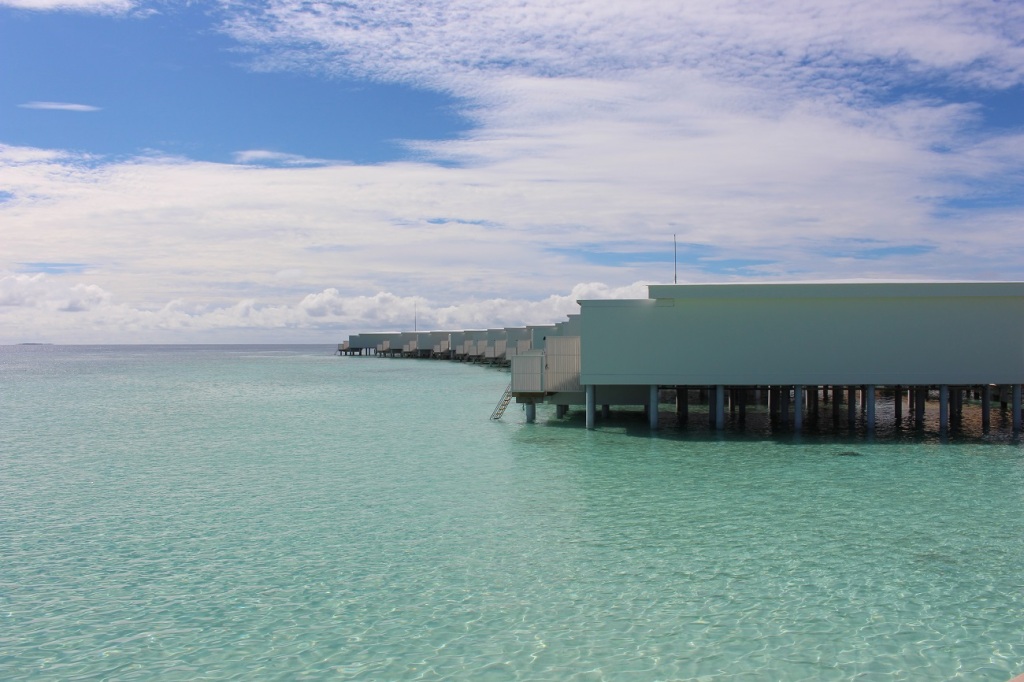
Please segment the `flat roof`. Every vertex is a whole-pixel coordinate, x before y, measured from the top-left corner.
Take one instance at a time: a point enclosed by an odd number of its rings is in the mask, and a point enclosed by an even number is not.
[[[649,299],[703,299],[710,298],[729,299],[752,298],[891,298],[916,297],[1024,297],[1024,282],[860,282],[848,283],[826,282],[810,283],[734,283],[649,285]]]

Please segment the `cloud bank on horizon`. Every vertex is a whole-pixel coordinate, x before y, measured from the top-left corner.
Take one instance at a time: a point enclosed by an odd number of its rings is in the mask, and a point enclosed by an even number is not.
[[[211,8],[95,0],[0,0],[0,57],[30,65],[22,80],[8,72],[0,99],[13,124],[0,124],[0,340],[340,340],[341,333],[408,327],[416,304],[422,325],[455,328],[558,321],[583,297],[644,296],[642,283],[673,280],[673,234],[679,241],[679,281],[854,279],[1024,279],[1024,5],[970,0],[883,2],[680,2],[531,1],[224,2]],[[60,53],[52,39],[85,35],[108,29],[112,55]],[[94,77],[71,79],[72,60]],[[185,47],[163,48],[152,30]],[[137,72],[140,87],[116,86]],[[117,71],[127,58],[135,71]]]

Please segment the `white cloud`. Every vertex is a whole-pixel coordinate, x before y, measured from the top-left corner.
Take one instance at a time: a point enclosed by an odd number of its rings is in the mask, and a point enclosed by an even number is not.
[[[454,140],[412,143],[422,161],[356,166],[261,149],[240,151],[231,165],[156,156],[105,163],[56,151],[0,146],[0,266],[12,273],[0,289],[0,329],[69,330],[87,324],[97,340],[117,340],[118,328],[153,339],[197,333],[316,334],[409,326],[414,303],[425,325],[461,327],[555,321],[584,297],[601,296],[640,281],[672,281],[672,234],[680,238],[680,280],[891,278],[1024,279],[1024,240],[1020,233],[1019,184],[1024,171],[1024,137],[1014,130],[979,132],[980,106],[913,90],[918,82],[1002,88],[1024,81],[1024,4],[943,0],[828,2],[612,2],[391,1],[328,4],[270,0],[259,5],[224,4],[234,16],[225,30],[257,49],[260,68],[305,69],[432,87],[458,95],[476,127]],[[22,271],[20,263],[84,263],[87,272],[48,276]],[[971,206],[987,192],[999,194],[987,207]]]
[[[83,312],[91,310],[109,303],[111,297],[110,293],[105,291],[100,287],[94,284],[77,284],[70,288],[68,300],[58,309],[64,312]]]
[[[594,0],[568,4],[554,0],[512,3],[501,0],[388,0],[314,5],[300,0],[271,0],[232,17],[227,29],[242,42],[268,47],[264,65],[333,70],[389,80],[415,81],[456,89],[484,74],[512,73],[565,77],[604,77],[659,68],[699,72],[717,80],[786,89],[855,91],[858,84],[848,80],[851,65],[872,78],[889,82],[909,73],[934,72],[997,84],[1020,83],[1024,75],[1021,41],[1024,12],[1019,3],[995,3],[972,0],[907,0],[895,4],[871,0],[833,0],[809,5],[801,0],[767,0],[755,4],[738,0],[695,0],[684,4],[670,0]]]
[[[0,277],[0,306],[34,306],[40,300],[46,296],[47,290],[44,274],[38,273],[33,275],[9,275]]]
[[[927,102],[894,104],[865,116],[851,107],[817,107],[811,102],[769,114],[743,105],[757,92],[687,76],[651,78],[652,83],[507,77],[493,84],[494,97],[511,92],[508,104],[479,111],[480,127],[460,140],[421,145],[426,154],[459,162],[450,168],[427,163],[271,167],[216,164],[155,157],[108,163],[42,150],[0,146],[0,184],[10,196],[0,203],[3,239],[0,267],[17,272],[20,263],[87,263],[81,284],[100,286],[131,306],[145,310],[177,298],[189,305],[221,307],[246,297],[277,307],[306,292],[334,288],[351,298],[386,291],[450,301],[508,298],[539,300],[593,278],[617,287],[636,280],[672,281],[672,234],[681,244],[680,274],[685,280],[798,279],[853,277],[1024,278],[1018,210],[1011,206],[957,215],[946,206],[946,196],[964,196],[1022,171],[1021,135],[975,140],[954,135],[971,110]],[[81,309],[92,298],[65,305]],[[656,92],[654,80],[670,87]]]
[[[102,110],[98,107],[83,104],[56,102],[34,101],[19,105],[20,108],[77,112],[93,112]]]
[[[331,342],[358,331],[412,329],[415,314],[420,328],[455,329],[554,323],[578,311],[577,298],[633,298],[646,296],[646,285],[639,283],[617,288],[595,283],[577,285],[566,295],[552,295],[540,300],[510,298],[469,300],[454,304],[441,304],[420,296],[400,296],[382,291],[371,296],[346,296],[332,288],[274,305],[249,298],[217,306],[195,306],[177,298],[158,308],[142,308],[115,301],[112,294],[94,285],[76,283],[69,286],[42,275],[5,275],[0,278],[0,343],[40,339],[66,343],[172,341],[220,339],[234,342],[316,340]]]
[[[245,150],[234,153],[234,162],[242,164],[288,166],[292,167],[303,166],[325,165],[332,162],[322,159],[310,158],[298,155],[267,150]]]
[[[25,164],[38,164],[44,162],[51,162],[58,163],[75,158],[80,158],[60,150],[52,150],[6,145],[0,143],[0,168]]]
[[[103,13],[123,13],[133,8],[137,4],[132,0],[0,0],[0,6],[7,6],[25,10],[40,11],[79,11]]]

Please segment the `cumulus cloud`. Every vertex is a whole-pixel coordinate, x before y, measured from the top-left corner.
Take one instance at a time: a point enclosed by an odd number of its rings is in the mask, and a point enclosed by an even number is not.
[[[561,321],[569,314],[578,313],[578,299],[647,298],[647,283],[639,282],[615,288],[602,283],[584,283],[575,285],[568,294],[551,295],[538,300],[532,300],[510,297],[467,300],[451,304],[439,304],[425,297],[413,296],[398,296],[389,292],[381,292],[371,296],[346,296],[334,288],[307,295],[297,307],[310,318],[323,321],[333,319],[360,330],[370,331],[411,327],[414,315],[422,328],[449,329],[462,329],[503,326],[522,326],[528,324],[546,324]]]
[[[58,309],[64,312],[82,312],[94,309],[109,303],[111,298],[110,294],[97,285],[76,284],[70,290],[70,294],[68,300]]]
[[[66,312],[82,312],[92,310],[109,305],[112,299],[111,294],[97,285],[78,283],[67,285],[43,273],[33,274],[7,274],[0,277],[0,305],[10,309],[19,308]]]
[[[332,287],[291,301],[275,304],[248,298],[220,305],[200,305],[177,298],[157,308],[143,308],[116,301],[111,293],[95,285],[66,284],[44,275],[5,275],[0,280],[0,342],[14,342],[27,338],[44,338],[58,342],[111,342],[111,330],[118,330],[120,343],[159,340],[191,340],[216,338],[238,342],[272,340],[284,341],[313,338],[330,342],[357,332],[412,329],[415,315],[419,328],[456,329],[555,323],[578,311],[578,298],[646,298],[646,284],[638,283],[619,288],[599,283],[578,284],[566,294],[549,296],[538,300],[515,298],[485,298],[443,304],[421,296],[400,296],[385,291],[368,296],[347,295]]]
[[[32,275],[7,275],[0,278],[0,306],[33,306],[47,295],[46,276],[41,273]]]

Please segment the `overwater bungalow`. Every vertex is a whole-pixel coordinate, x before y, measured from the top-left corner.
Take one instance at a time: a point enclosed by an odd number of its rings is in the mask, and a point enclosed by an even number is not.
[[[779,419],[799,430],[808,409],[817,410],[822,396],[844,394],[850,410],[858,397],[865,406],[867,428],[874,429],[876,391],[883,387],[906,394],[915,419],[922,419],[927,390],[939,390],[940,423],[944,431],[967,390],[980,393],[986,421],[994,390],[1012,403],[1014,429],[1020,430],[1021,384],[1024,380],[1024,283],[825,283],[821,284],[751,284],[651,285],[648,300],[581,300],[579,388],[549,374],[557,363],[546,360],[544,402],[585,405],[587,428],[595,428],[597,405],[645,405],[652,428],[659,424],[659,388],[677,391],[677,411],[686,417],[688,389],[707,389],[713,397],[711,418],[716,428],[724,428],[726,395],[745,404],[754,390],[766,393]],[[513,364],[513,394],[522,402],[536,402],[536,392],[519,390],[518,379],[533,387],[537,377],[525,380],[526,369]]]
[[[506,336],[505,361],[510,362],[512,357],[526,351],[530,350],[530,333],[528,327],[505,327]]]
[[[894,395],[894,417],[922,423],[929,394],[938,398],[940,428],[945,432],[969,395],[980,399],[983,424],[988,425],[993,401],[1010,406],[1014,431],[1021,430],[1021,385],[1024,381],[1024,283],[1013,282],[898,283],[699,284],[650,286],[648,298],[631,300],[579,300],[580,313],[553,325],[449,333],[453,359],[478,362],[509,358],[512,377],[507,397],[525,405],[528,422],[534,420],[537,403],[555,404],[559,418],[573,405],[585,408],[587,429],[597,428],[598,410],[606,418],[614,406],[644,408],[652,428],[658,427],[666,394],[673,402],[678,424],[687,422],[691,398],[706,401],[708,420],[717,429],[725,428],[727,404],[742,419],[748,405],[766,403],[775,421],[798,430],[827,403],[837,419],[843,404],[851,424],[860,405],[868,432],[875,430],[876,398],[881,390]],[[373,340],[373,335],[359,334],[348,339],[350,349]]]

